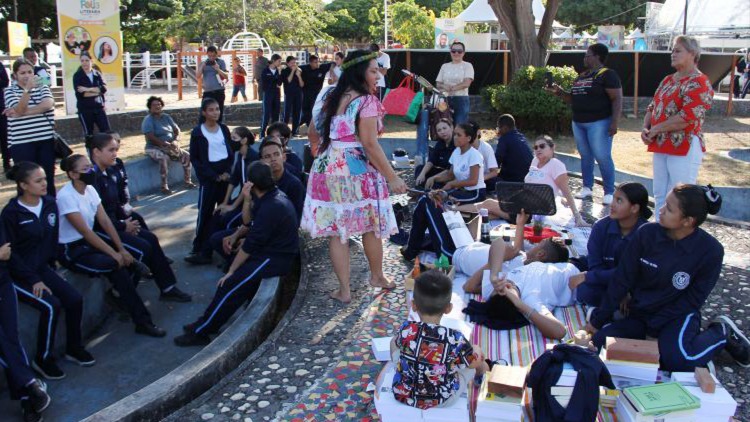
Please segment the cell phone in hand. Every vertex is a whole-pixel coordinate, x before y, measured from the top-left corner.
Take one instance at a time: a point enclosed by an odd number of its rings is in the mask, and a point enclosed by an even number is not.
[[[545,74],[545,81],[546,87],[550,88],[552,87],[554,83],[554,79],[552,73],[549,71],[548,70]]]
[[[216,61],[214,60],[206,60],[206,65],[209,66],[214,66],[216,63]]]

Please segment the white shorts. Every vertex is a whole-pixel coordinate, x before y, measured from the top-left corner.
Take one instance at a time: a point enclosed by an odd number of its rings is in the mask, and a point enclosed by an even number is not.
[[[490,245],[478,242],[474,242],[464,247],[458,248],[454,253],[452,261],[457,273],[461,273],[470,276],[483,267],[488,264],[489,258]]]

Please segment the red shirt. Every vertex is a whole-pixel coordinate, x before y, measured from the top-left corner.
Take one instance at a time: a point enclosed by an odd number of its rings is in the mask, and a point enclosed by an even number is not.
[[[236,69],[234,70],[233,75],[233,85],[244,85],[246,84],[245,73],[244,69],[241,65]]]
[[[648,109],[651,113],[651,127],[666,120],[673,115],[679,115],[689,124],[683,131],[662,133],[658,134],[655,139],[648,147],[648,151],[672,155],[685,156],[689,150],[692,137],[696,136],[700,140],[702,151],[706,150],[702,132],[702,126],[706,113],[711,107],[714,94],[710,81],[705,74],[698,71],[692,74],[679,79],[673,74],[664,78],[660,84]]]

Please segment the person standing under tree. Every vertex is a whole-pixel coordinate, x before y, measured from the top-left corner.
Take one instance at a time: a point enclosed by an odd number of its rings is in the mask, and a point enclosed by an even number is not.
[[[262,48],[257,48],[257,56],[253,64],[253,79],[256,86],[257,99],[263,102],[263,91],[261,78],[264,71],[269,65],[269,59],[263,56],[264,52]]]
[[[469,88],[474,78],[474,69],[472,64],[463,60],[465,52],[465,46],[462,42],[454,41],[450,48],[451,62],[442,65],[436,79],[437,88],[445,92],[447,96],[447,101],[454,114],[453,122],[456,125],[467,121],[470,110]]]
[[[101,72],[93,68],[92,60],[89,53],[84,51],[80,55],[80,61],[81,65],[73,76],[73,82],[77,103],[78,115],[82,125],[85,137],[90,138],[94,133],[94,125],[98,128],[99,132],[110,132],[110,127],[104,106],[105,99],[104,94],[108,91]]]
[[[247,102],[246,89],[246,77],[247,73],[242,65],[239,57],[234,57],[233,62],[233,90],[231,99],[231,103],[237,102],[238,98],[238,94],[242,94],[244,101]]]
[[[301,66],[302,74],[302,79],[304,83],[303,89],[302,114],[299,125],[305,124],[309,127],[312,115],[312,110],[318,94],[322,89],[333,63],[321,64],[318,56],[314,55],[310,55],[309,60],[309,64]]]
[[[261,83],[263,94],[262,108],[263,112],[261,124],[261,134],[265,134],[267,126],[279,120],[280,108],[280,91],[279,87],[282,83],[282,79],[280,75],[281,56],[277,54],[273,54],[268,66],[263,72],[261,76]]]
[[[297,64],[297,59],[293,56],[286,57],[286,68],[281,71],[281,79],[283,84],[285,99],[283,121],[288,125],[291,119],[292,134],[290,135],[293,137],[297,135],[298,128],[300,124],[300,117],[302,105],[302,90],[305,85],[302,76],[302,71]]]
[[[214,46],[207,47],[207,59],[199,64],[197,71],[198,78],[202,81],[203,93],[203,99],[214,98],[219,105],[220,113],[218,123],[223,122],[223,114],[225,98],[225,89],[224,82],[228,79],[227,68],[224,60],[218,57],[218,49]],[[201,115],[200,123],[204,121]]]

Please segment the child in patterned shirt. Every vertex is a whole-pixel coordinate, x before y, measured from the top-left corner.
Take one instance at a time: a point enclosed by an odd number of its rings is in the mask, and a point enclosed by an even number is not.
[[[466,381],[458,371],[463,368],[475,368],[478,374],[482,374],[489,369],[478,348],[473,347],[467,339],[458,331],[440,325],[442,315],[451,313],[452,282],[445,274],[432,270],[424,273],[415,280],[414,297],[412,306],[419,316],[422,322],[406,321],[401,325],[392,342],[391,349],[397,364],[392,386],[396,400],[408,405],[422,409],[427,409],[438,406],[448,406],[466,386]]]

